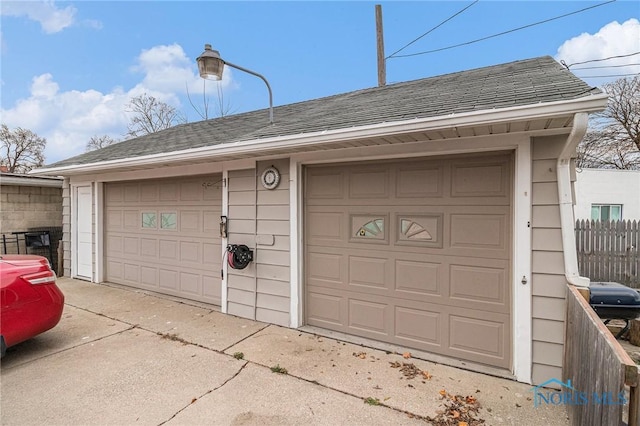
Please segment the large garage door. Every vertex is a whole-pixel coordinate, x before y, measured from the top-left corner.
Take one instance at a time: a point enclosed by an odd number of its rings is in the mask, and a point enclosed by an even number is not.
[[[106,256],[105,269],[107,281],[123,284],[208,303],[220,305],[221,280],[220,276],[221,252],[219,229],[221,206],[221,175],[192,178],[111,183],[105,184],[105,226]]]
[[[458,157],[307,167],[305,191],[305,254],[306,296],[305,315],[307,324],[440,354],[506,368],[511,367],[511,281],[510,277],[511,235],[511,154]]]

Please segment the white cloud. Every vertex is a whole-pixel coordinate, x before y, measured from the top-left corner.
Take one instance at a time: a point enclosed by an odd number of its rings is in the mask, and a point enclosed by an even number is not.
[[[631,54],[640,51],[640,22],[634,17],[621,24],[616,21],[610,22],[594,34],[584,33],[564,42],[559,48],[555,57],[558,61],[563,60],[577,76],[582,78],[591,85],[596,86],[615,80],[620,77],[600,77],[584,78],[591,76],[608,76],[624,74],[640,74],[640,65],[632,65],[640,62],[640,55],[628,56],[620,58],[613,58],[606,61],[591,62],[583,64],[576,64],[582,62]],[[602,66],[616,66],[607,68],[579,69],[589,67],[600,67]]]
[[[26,16],[30,19],[39,22],[44,32],[49,34],[59,32],[73,24],[75,16],[77,10],[72,6],[68,6],[62,9],[58,8],[53,0],[47,0],[42,2],[28,1],[3,1],[1,11],[2,15],[11,16]]]
[[[107,135],[120,140],[126,132],[130,117],[126,111],[130,98],[146,93],[183,111],[191,111],[191,107],[180,104],[188,87],[195,104],[202,97],[203,83],[196,71],[195,60],[187,57],[181,46],[175,44],[167,46],[157,46],[141,52],[132,70],[142,74],[141,81],[129,89],[117,88],[108,93],[92,90],[80,91],[76,90],[62,91],[52,75],[48,73],[33,77],[29,96],[16,102],[11,108],[0,110],[4,122],[10,128],[21,127],[26,128],[47,139],[45,155],[48,164],[83,153],[87,142],[93,136]],[[227,68],[222,82],[225,86],[230,84],[231,74]],[[207,83],[207,92],[214,97],[216,91],[215,84]]]
[[[193,70],[195,66],[195,60],[188,57],[181,46],[177,44],[156,46],[147,50],[143,50],[138,58],[137,65],[133,67],[133,70],[144,74],[144,78],[139,85],[147,90],[156,91],[162,93],[185,93],[187,89],[191,93],[202,93],[203,87],[202,80]],[[229,85],[230,79],[229,67],[226,67],[221,84],[225,87]],[[208,91],[216,86],[209,83]]]

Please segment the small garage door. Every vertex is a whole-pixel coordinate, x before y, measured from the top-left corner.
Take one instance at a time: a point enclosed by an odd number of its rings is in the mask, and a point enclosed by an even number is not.
[[[212,304],[220,305],[221,280],[220,276],[221,252],[219,229],[221,206],[221,175],[214,175],[205,177],[111,183],[105,184],[105,228],[106,256],[105,269],[107,281],[131,286]]]
[[[306,296],[305,315],[307,324],[444,355],[505,368],[511,367],[511,206],[512,158],[509,153],[475,156],[307,167],[305,185],[305,256]]]

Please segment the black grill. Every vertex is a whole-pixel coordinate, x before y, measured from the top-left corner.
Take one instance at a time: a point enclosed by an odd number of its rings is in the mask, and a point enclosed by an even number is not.
[[[590,285],[590,305],[598,315],[606,324],[611,320],[624,320],[627,325],[616,335],[616,339],[621,337],[629,330],[629,322],[640,317],[640,292],[637,290],[618,283],[610,282],[592,282]]]

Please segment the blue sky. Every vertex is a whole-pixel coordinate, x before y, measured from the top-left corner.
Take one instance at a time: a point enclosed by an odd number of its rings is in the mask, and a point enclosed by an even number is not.
[[[640,3],[636,1],[472,1],[336,1],[312,2],[136,1],[14,2],[1,1],[1,106],[2,122],[12,128],[20,126],[47,138],[46,163],[51,163],[83,152],[90,137],[105,134],[122,139],[130,116],[125,107],[130,98],[145,92],[178,108],[190,122],[201,119],[187,99],[187,87],[194,103],[201,107],[204,89],[211,102],[209,117],[217,116],[216,86],[220,83],[226,107],[236,113],[268,107],[268,95],[263,82],[255,77],[227,67],[221,83],[204,82],[198,77],[195,58],[201,54],[205,43],[211,43],[224,59],[263,74],[270,81],[276,106],[377,86],[375,22],[375,4],[382,4],[386,56],[391,54],[470,5],[470,7],[399,53],[412,54],[457,45],[594,6],[589,10],[480,42],[421,55],[387,59],[387,84],[545,55],[549,55],[568,64],[640,52]],[[588,77],[640,73],[640,54],[582,66],[622,65],[635,64],[631,66],[579,70],[579,64],[572,67],[573,72],[595,87],[617,77]]]

